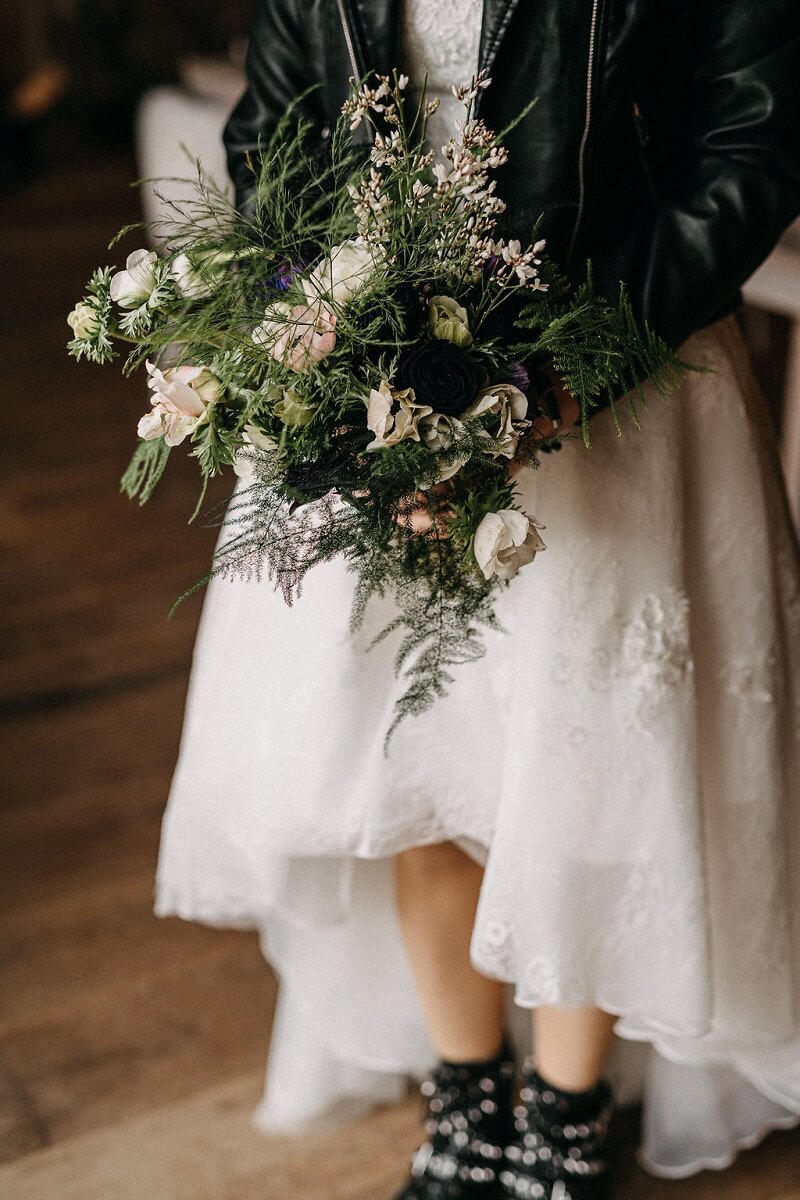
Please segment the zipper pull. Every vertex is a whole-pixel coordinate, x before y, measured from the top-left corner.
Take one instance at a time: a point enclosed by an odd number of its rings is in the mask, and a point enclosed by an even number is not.
[[[632,106],[634,121],[638,140],[642,148],[646,148],[650,141],[650,135],[638,101],[634,99]]]

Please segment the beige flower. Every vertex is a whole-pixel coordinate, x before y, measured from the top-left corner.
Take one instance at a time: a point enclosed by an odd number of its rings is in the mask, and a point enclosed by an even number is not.
[[[537,552],[546,548],[537,530],[545,527],[518,510],[504,509],[484,516],[477,528],[474,539],[474,552],[476,560],[486,580],[496,577],[503,580],[509,580],[515,576],[520,568],[533,560]]]
[[[149,377],[148,384],[152,391],[151,410],[140,419],[138,427],[139,436],[145,440],[153,440],[163,436],[167,446],[177,446],[194,430],[209,406],[221,397],[223,390],[221,382],[206,367],[184,366],[163,371],[148,361],[146,365]]]
[[[416,403],[413,389],[394,390],[384,378],[377,389],[372,389],[369,396],[367,412],[367,426],[375,435],[374,439],[365,449],[374,450],[397,444],[406,439],[420,440],[419,421],[434,410],[429,406]]]
[[[450,341],[462,348],[469,346],[474,339],[469,329],[468,311],[450,296],[438,295],[430,298],[428,305],[428,323],[432,336],[437,339]]]
[[[512,460],[516,451],[519,439],[523,432],[530,427],[531,422],[525,419],[528,408],[527,398],[521,390],[509,383],[500,383],[484,388],[464,413],[463,417],[497,416],[496,425],[486,433],[499,443],[499,448],[489,451],[493,457],[502,456]]]

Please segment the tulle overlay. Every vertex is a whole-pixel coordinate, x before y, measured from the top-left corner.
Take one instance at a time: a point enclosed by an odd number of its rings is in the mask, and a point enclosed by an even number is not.
[[[393,612],[390,600],[374,603],[358,636],[347,630],[353,579],[339,562],[312,572],[300,603],[289,610],[267,584],[212,583],[198,643],[182,750],[165,823],[158,882],[158,912],[219,924],[257,927],[283,982],[260,1124],[283,1129],[400,1094],[407,1075],[423,1073],[433,1060],[393,911],[390,856],[403,848],[455,838],[487,864],[471,949],[477,968],[512,985],[516,1006],[597,1004],[619,1015],[612,1072],[623,1099],[644,1099],[643,1164],[655,1173],[676,1176],[728,1163],[738,1148],[800,1117],[800,573],[775,453],[735,322],[730,319],[687,342],[682,355],[708,372],[692,374],[669,403],[651,396],[639,433],[625,416],[619,438],[609,412],[592,420],[592,451],[572,442],[520,480],[525,508],[545,524],[548,549],[520,573],[499,602],[506,633],[491,633],[485,658],[460,669],[449,695],[424,717],[401,726],[385,759],[382,744],[396,695],[390,641],[367,653],[367,643]]]

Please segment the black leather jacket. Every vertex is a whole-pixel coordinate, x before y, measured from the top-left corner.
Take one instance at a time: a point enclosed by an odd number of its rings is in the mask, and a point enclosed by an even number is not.
[[[494,83],[481,97],[481,116],[499,130],[536,95],[540,101],[505,140],[512,161],[498,176],[498,190],[508,204],[508,229],[525,235],[541,213],[551,255],[577,276],[591,257],[598,287],[610,296],[624,279],[638,312],[673,346],[738,305],[740,287],[800,211],[800,0],[485,0],[479,64],[489,70]],[[253,179],[246,160],[295,96],[315,81],[324,85],[309,98],[307,109],[325,137],[347,95],[349,77],[403,65],[400,26],[402,0],[258,0],[247,64],[249,87],[227,124],[225,140],[239,205],[247,206]]]

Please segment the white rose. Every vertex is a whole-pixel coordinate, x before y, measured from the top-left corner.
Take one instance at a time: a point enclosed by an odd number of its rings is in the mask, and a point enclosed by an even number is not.
[[[497,416],[496,426],[488,432],[500,444],[499,448],[491,452],[494,457],[502,456],[510,459],[514,457],[520,436],[532,423],[525,419],[528,408],[528,400],[522,391],[510,383],[499,383],[483,389],[463,414],[464,417],[479,417],[488,415]]]
[[[76,339],[86,339],[97,333],[100,327],[100,320],[97,312],[93,305],[81,301],[67,317],[67,321]]]
[[[365,449],[374,450],[397,444],[402,440],[411,439],[420,441],[419,423],[421,418],[433,412],[432,407],[416,403],[413,388],[394,391],[386,380],[382,380],[378,389],[372,389],[368,400],[367,425],[375,435],[374,439]]]
[[[469,346],[474,339],[469,329],[468,312],[450,296],[438,295],[430,298],[428,305],[428,323],[432,336],[437,339],[449,341],[462,348]]]
[[[111,279],[110,288],[111,299],[124,308],[135,308],[149,299],[157,285],[157,273],[156,269],[158,260],[156,252],[139,249],[128,257],[125,269],[116,273]]]
[[[323,259],[302,282],[308,303],[312,304],[322,296],[342,306],[350,301],[364,285],[374,271],[375,264],[372,250],[365,244],[353,238],[334,247],[329,256]]]
[[[485,515],[478,526],[474,539],[474,555],[486,580],[495,576],[503,580],[508,580],[514,577],[520,568],[533,560],[537,552],[547,548],[537,532],[544,527],[517,510],[507,509]]]

